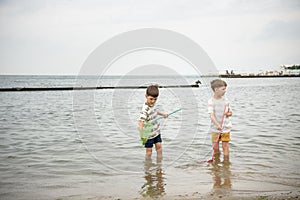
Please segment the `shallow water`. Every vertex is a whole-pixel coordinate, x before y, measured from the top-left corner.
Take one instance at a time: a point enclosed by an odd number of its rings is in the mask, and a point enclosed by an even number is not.
[[[202,79],[203,84],[200,88],[172,89],[161,89],[157,107],[164,112],[170,112],[178,108],[184,109],[165,120],[161,120],[163,144],[163,160],[156,160],[155,150],[150,161],[144,161],[144,149],[141,144],[137,130],[137,120],[141,106],[145,100],[144,95],[145,91],[140,89],[132,90],[53,91],[29,92],[0,92],[0,199],[53,199],[58,198],[69,199],[88,199],[117,198],[128,199],[150,197],[197,197],[239,195],[244,196],[251,195],[272,194],[278,192],[299,192],[300,182],[300,152],[299,148],[300,144],[300,104],[299,100],[300,90],[300,78],[264,78],[262,79],[226,79],[228,84],[227,95],[231,102],[233,111],[232,121],[234,126],[231,137],[230,148],[230,161],[224,161],[222,157],[213,164],[200,164],[196,161],[211,159],[210,136],[208,132],[209,121],[206,104],[211,92],[205,81],[209,83],[209,79]],[[1,76],[0,87],[43,87],[100,84],[104,86],[119,85],[142,85],[146,83],[158,83],[162,85],[181,84],[193,84],[199,77],[180,78],[173,77],[155,78],[132,78],[108,77],[100,79],[85,79],[76,81],[72,76],[61,77],[49,76]]]

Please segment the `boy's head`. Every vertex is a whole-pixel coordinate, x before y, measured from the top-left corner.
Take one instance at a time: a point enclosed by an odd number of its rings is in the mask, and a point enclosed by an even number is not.
[[[222,96],[224,95],[226,91],[227,83],[224,81],[220,79],[216,79],[212,81],[211,82],[211,87],[214,93],[218,93],[220,95],[218,96]]]
[[[227,83],[224,81],[220,79],[216,79],[212,81],[211,82],[211,87],[214,92],[215,92],[215,89],[218,88],[223,87],[227,87]]]
[[[145,94],[147,101],[147,105],[151,106],[155,106],[154,105],[156,101],[158,96],[159,96],[159,92],[158,85],[150,85],[149,87],[148,85],[146,92],[146,96]]]

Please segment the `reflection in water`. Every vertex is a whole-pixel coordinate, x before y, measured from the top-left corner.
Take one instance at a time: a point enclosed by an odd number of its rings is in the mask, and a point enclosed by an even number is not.
[[[165,195],[165,187],[164,179],[165,181],[164,173],[162,169],[162,159],[157,158],[156,164],[152,163],[152,159],[145,159],[145,163],[144,167],[145,173],[144,177],[146,182],[144,184],[141,188],[140,194],[144,197],[146,197],[157,198]]]
[[[213,194],[220,195],[224,195],[229,192],[230,192],[231,186],[232,188],[231,177],[230,164],[229,157],[224,156],[223,162],[220,161],[220,155],[216,155],[214,162],[213,161],[212,166],[210,169],[212,173],[214,182],[213,187]]]

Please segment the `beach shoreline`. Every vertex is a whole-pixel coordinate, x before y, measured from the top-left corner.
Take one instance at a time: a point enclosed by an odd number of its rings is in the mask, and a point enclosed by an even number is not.
[[[213,188],[215,184],[205,179],[202,185],[189,185],[188,187],[184,187],[179,184],[175,185],[174,183],[168,184],[170,187],[165,188],[165,190],[160,190],[160,188],[156,188],[150,193],[130,193],[129,188],[125,186],[120,188],[119,186],[113,190],[110,186],[106,187],[110,190],[104,189],[99,195],[95,194],[91,195],[86,194],[67,196],[56,198],[57,200],[68,199],[110,200],[149,200],[153,199],[166,200],[213,200],[217,199],[228,200],[281,200],[288,199],[293,200],[300,199],[300,191],[299,187],[295,186],[279,184],[257,181],[237,180],[233,180],[233,188],[228,188],[224,185]]]
[[[127,200],[131,199],[138,200],[149,200],[153,199],[166,200],[213,200],[217,199],[228,200],[287,200],[285,199],[292,200],[296,200],[300,199],[300,192],[295,190],[291,191],[273,191],[265,192],[255,191],[240,193],[233,193],[227,190],[219,189],[210,192],[206,194],[202,194],[199,192],[193,192],[181,194],[177,194],[171,195],[173,194],[157,197],[125,197],[121,195],[115,195],[117,196],[112,195],[104,196],[106,195],[96,196],[85,196],[87,197],[79,196],[73,196],[58,198],[55,200],[72,199],[76,199],[103,200]]]

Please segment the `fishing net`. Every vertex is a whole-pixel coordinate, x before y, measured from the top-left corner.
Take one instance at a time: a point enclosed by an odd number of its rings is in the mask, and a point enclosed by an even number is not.
[[[140,136],[143,146],[147,141],[148,140],[153,128],[153,124],[152,123],[159,120],[165,118],[161,116],[161,117],[156,118],[145,124],[144,125],[143,131],[139,129],[140,135]],[[182,108],[178,109],[168,114],[169,116],[183,109],[180,109]]]
[[[153,128],[153,124],[149,123],[146,123],[144,126],[143,130],[139,130],[140,134],[140,137],[143,145],[146,143],[151,133]]]

